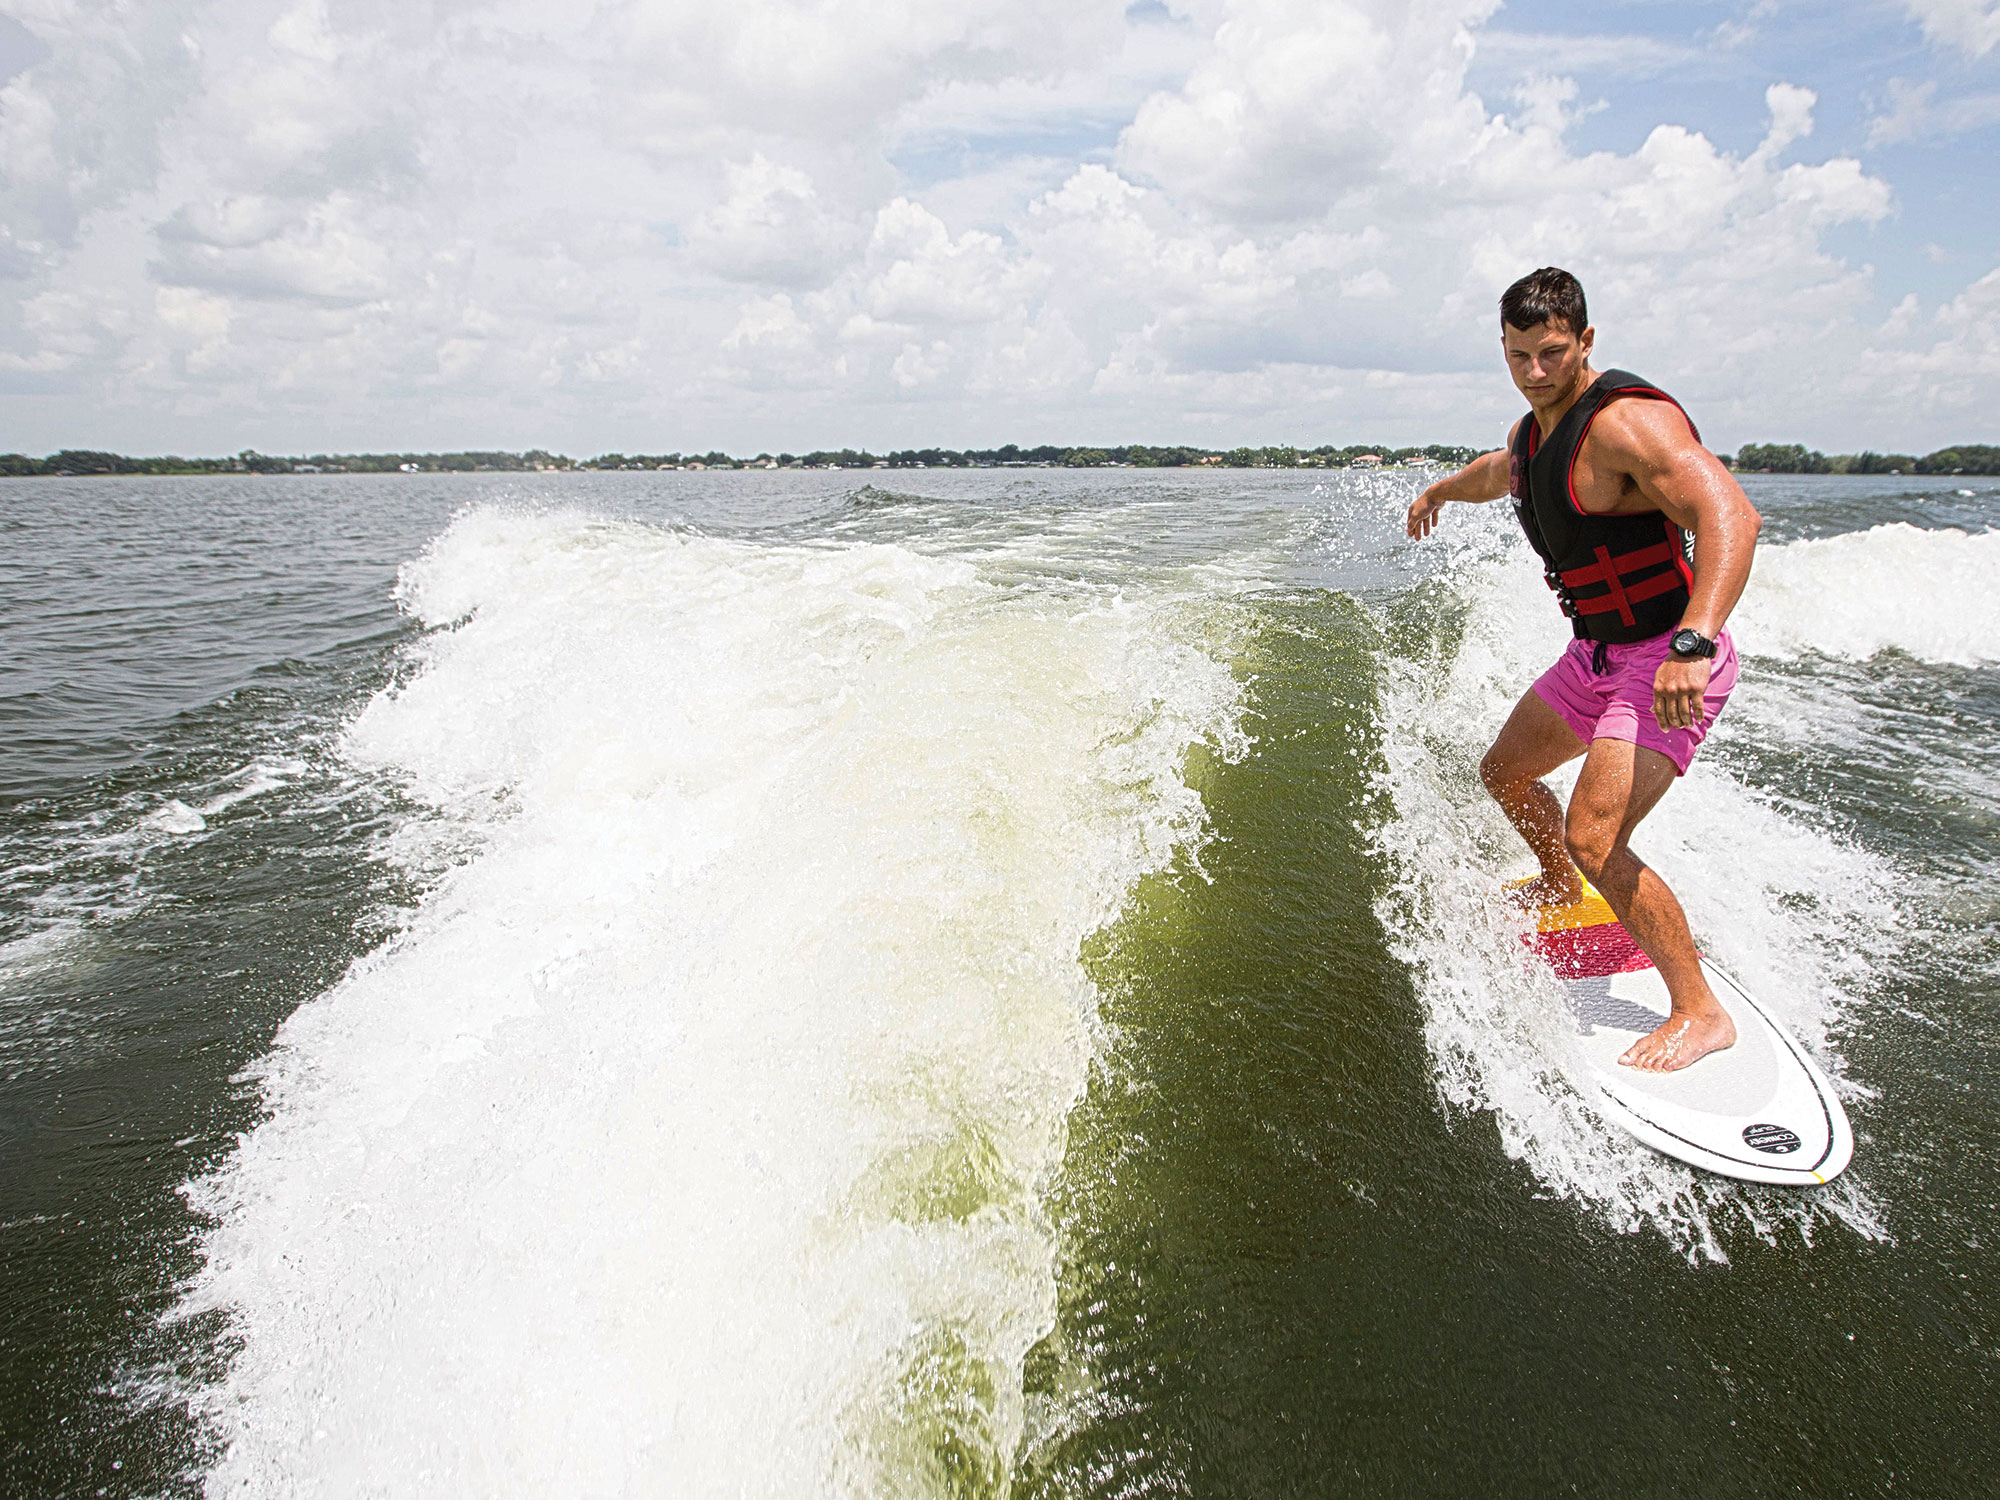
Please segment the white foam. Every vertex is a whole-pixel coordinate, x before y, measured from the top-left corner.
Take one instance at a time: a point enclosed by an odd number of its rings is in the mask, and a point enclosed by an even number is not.
[[[207,824],[203,815],[178,798],[167,798],[158,809],[147,815],[143,822],[145,827],[173,835],[186,835],[205,831]]]
[[[2000,661],[2000,536],[2000,531],[1925,530],[1900,522],[1835,536],[1759,547],[1748,587],[1730,625],[1743,652],[1791,658],[1810,652],[1860,661],[1891,648],[1926,661],[1967,665]]]
[[[257,759],[224,779],[224,789],[203,801],[196,810],[202,817],[213,817],[242,803],[288,787],[308,770],[307,762],[291,757]]]
[[[1055,1318],[1054,1248],[1036,1205],[1099,1038],[1078,945],[1118,909],[1133,881],[1199,837],[1203,808],[1179,774],[1194,740],[1240,747],[1238,690],[1225,667],[1178,640],[1169,605],[985,587],[967,567],[890,547],[761,547],[555,515],[464,515],[404,578],[406,606],[433,627],[416,677],[373,701],[347,735],[348,758],[397,778],[467,831],[474,853],[438,885],[404,933],[288,1021],[260,1077],[271,1115],[195,1198],[219,1218],[185,1311],[225,1308],[242,1343],[225,1380],[201,1399],[227,1444],[209,1493],[810,1495],[944,1492],[982,1466],[1003,1474],[1020,1436],[1022,1358]]]
[[[27,856],[0,870],[0,890],[20,894],[25,930],[0,943],[0,1048],[25,1035],[43,1038],[60,1035],[59,1017],[31,990],[16,994],[21,982],[76,959],[76,945],[90,934],[142,909],[150,899],[144,880],[147,858],[160,848],[183,840],[195,843],[210,830],[210,819],[245,801],[288,786],[308,769],[304,760],[263,757],[208,785],[222,788],[204,799],[197,788],[182,787],[187,798],[139,792],[76,819],[51,821],[30,838],[9,840],[4,852],[9,857]]]
[[[1491,1112],[1507,1155],[1523,1162],[1546,1189],[1586,1205],[1621,1233],[1651,1225],[1692,1257],[1726,1258],[1727,1238],[1740,1226],[1768,1239],[1786,1225],[1807,1236],[1827,1217],[1872,1237],[1884,1232],[1866,1191],[1866,1159],[1831,1189],[1809,1195],[1726,1182],[1662,1158],[1596,1118],[1573,1085],[1573,1026],[1549,975],[1521,958],[1520,923],[1496,900],[1500,878],[1532,867],[1522,844],[1479,785],[1476,762],[1523,690],[1563,648],[1569,633],[1549,603],[1534,559],[1504,513],[1463,519],[1438,542],[1436,584],[1465,618],[1464,637],[1434,659],[1390,662],[1381,700],[1385,791],[1394,813],[1375,834],[1394,879],[1377,908],[1395,953],[1410,966],[1422,1003],[1441,1096],[1454,1111]],[[1894,945],[1900,920],[1892,874],[1865,852],[1768,804],[1717,767],[1711,750],[1648,819],[1633,844],[1677,889],[1704,951],[1737,976],[1841,1079],[1838,1033]],[[1752,671],[1736,690],[1740,698],[1760,691]]]

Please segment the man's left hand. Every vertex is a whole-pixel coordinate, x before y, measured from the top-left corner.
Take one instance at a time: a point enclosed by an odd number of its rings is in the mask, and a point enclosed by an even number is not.
[[[1704,695],[1711,675],[1712,661],[1706,658],[1685,659],[1670,656],[1656,671],[1654,690],[1654,710],[1658,724],[1664,730],[1693,727],[1701,722],[1704,714]]]

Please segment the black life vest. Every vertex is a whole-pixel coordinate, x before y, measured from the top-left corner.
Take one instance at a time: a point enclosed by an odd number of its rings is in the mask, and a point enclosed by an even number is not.
[[[1572,479],[1576,460],[1592,422],[1608,403],[1626,397],[1666,400],[1681,409],[1671,396],[1635,374],[1614,370],[1603,373],[1579,398],[1544,442],[1532,412],[1520,422],[1510,455],[1510,493],[1527,538],[1544,563],[1546,579],[1578,637],[1617,645],[1638,641],[1676,627],[1688,604],[1692,582],[1687,535],[1660,511],[1613,515],[1586,514],[1576,503]]]

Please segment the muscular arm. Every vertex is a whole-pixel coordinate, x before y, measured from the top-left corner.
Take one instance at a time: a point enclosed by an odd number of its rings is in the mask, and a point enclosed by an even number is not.
[[[1623,475],[1626,483],[1617,511],[1658,510],[1694,537],[1692,596],[1679,624],[1713,640],[1718,635],[1746,586],[1762,518],[1729,472],[1702,446],[1679,411],[1662,401],[1622,400],[1605,409],[1591,429],[1589,462],[1597,471]],[[1663,729],[1698,723],[1711,665],[1705,660],[1684,662],[1670,657],[1655,678],[1655,713]]]
[[[1722,628],[1746,586],[1762,519],[1733,477],[1695,437],[1681,413],[1666,401],[1624,400],[1607,407],[1592,427],[1588,459],[1593,469],[1623,475],[1630,483],[1615,510],[1623,512],[1657,509],[1694,538],[1692,598],[1680,624],[1713,639]]]
[[[1481,503],[1500,498],[1509,492],[1509,455],[1514,433],[1510,430],[1508,447],[1483,454],[1461,470],[1427,487],[1409,509],[1406,519],[1406,530],[1412,538],[1422,538],[1430,533],[1444,504],[1453,501]]]

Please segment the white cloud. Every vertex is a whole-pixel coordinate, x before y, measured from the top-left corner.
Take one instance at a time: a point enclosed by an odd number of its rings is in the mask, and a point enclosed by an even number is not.
[[[1392,299],[1395,295],[1394,284],[1380,267],[1373,267],[1368,270],[1343,279],[1339,283],[1340,297],[1360,300],[1383,301]]]
[[[1215,33],[1212,51],[1176,92],[1157,94],[1141,107],[1120,148],[1125,167],[1224,212],[1264,219],[1313,216],[1355,192],[1378,185],[1409,156],[1425,156],[1434,141],[1475,133],[1484,114],[1461,86],[1474,47],[1469,29],[1499,7],[1494,0],[1236,0]]]
[[[105,353],[115,351],[130,325],[124,308],[72,292],[48,290],[26,299],[20,306],[20,319],[29,336],[29,352],[0,351],[0,369],[16,374],[55,375],[66,373]]]
[[[1979,423],[1976,434],[1990,433],[1993,387],[2000,378],[2000,268],[1994,269],[1936,309],[1931,319],[1931,341],[1913,346],[1904,340],[1919,311],[1915,300],[1907,298],[1880,332],[1888,342],[1868,355],[1888,378],[1917,387],[1947,422],[1960,424],[1962,441],[1965,424]]]
[[[725,197],[698,217],[688,237],[705,266],[723,279],[798,287],[821,283],[859,235],[853,221],[825,207],[811,179],[799,169],[775,164],[758,151],[745,162],[731,162],[725,167]]]
[[[1486,27],[1477,34],[1477,54],[1482,63],[1525,70],[1542,75],[1584,71],[1596,78],[1645,77],[1712,66],[1710,53],[1691,45],[1611,33],[1533,33]],[[1737,34],[1732,31],[1715,39],[1724,48],[1736,44]]]
[[[1123,34],[1120,0],[849,0],[814,5],[797,0],[733,0],[726,4],[659,4],[638,0],[613,0],[599,8],[589,30],[600,60],[599,76],[622,84],[605,102],[616,129],[651,151],[672,157],[703,150],[727,127],[824,140],[878,128],[885,117],[949,80],[1044,76],[1057,70],[1056,61],[1116,47]]]
[[[184,373],[199,376],[220,366],[228,356],[228,335],[233,318],[230,300],[185,287],[161,287],[156,295],[156,313],[159,329],[180,356]]]
[[[1001,397],[1011,401],[1052,399],[1083,389],[1096,370],[1089,349],[1059,308],[1045,306],[1037,315],[984,352],[966,380],[966,391],[973,396]]]
[[[811,330],[795,310],[790,296],[782,293],[768,298],[759,298],[745,304],[736,325],[721,343],[725,349],[763,348],[789,352],[806,350],[812,343]]]
[[[16,294],[0,314],[0,366],[10,387],[76,395],[44,442],[210,449],[531,442],[638,449],[1051,437],[1474,436],[1506,418],[1514,398],[1487,354],[1498,290],[1534,264],[1566,263],[1586,278],[1608,352],[1736,422],[1932,420],[1909,382],[1877,390],[1857,360],[1869,352],[1927,371],[1982,368],[1981,303],[1912,312],[1888,332],[1870,273],[1828,251],[1829,230],[1886,221],[1891,187],[1850,158],[1812,155],[1813,94],[1776,81],[1762,142],[1731,152],[1688,119],[1665,119],[1631,150],[1578,150],[1576,84],[1543,74],[1496,110],[1466,83],[1496,0],[1200,0],[1171,19],[1126,18],[1122,4],[1009,0],[558,6],[530,0],[462,0],[443,11],[372,0],[248,0],[229,8],[38,0],[21,15],[52,55],[0,89],[0,267]],[[1939,109],[1930,93],[1911,92],[1906,116]]]
[[[865,284],[858,297],[870,317],[890,325],[925,327],[977,325],[1020,314],[1044,269],[1008,253],[1000,238],[973,230],[954,240],[942,221],[917,204],[900,197],[885,206],[877,216],[865,263]]]
[[[1938,101],[1936,80],[1913,81],[1892,77],[1887,86],[1888,109],[1870,119],[1868,141],[1871,146],[1891,145],[1923,140],[1947,139],[2000,123],[2000,93],[1972,94]]]
[[[1976,56],[1983,56],[2000,43],[2000,0],[1904,0],[1906,8],[1921,24],[1926,34],[1935,40],[1959,47]]]
[[[1888,110],[1871,118],[1868,139],[1871,147],[1908,141],[1929,133],[1934,116],[1933,101],[1936,89],[1935,80],[1914,84],[1905,79],[1897,78],[1889,82]]]
[[[0,212],[15,243],[33,258],[53,257],[74,244],[84,217],[147,184],[158,170],[157,133],[162,122],[197,89],[198,72],[186,29],[196,7],[170,0],[133,8],[110,0],[15,0],[10,12],[51,55],[0,89]]]
[[[362,304],[387,297],[393,289],[389,274],[390,251],[369,233],[364,207],[343,192],[296,212],[266,199],[238,199],[188,204],[158,227],[161,254],[153,273],[165,285],[196,286],[247,297],[289,299],[337,306]]]

